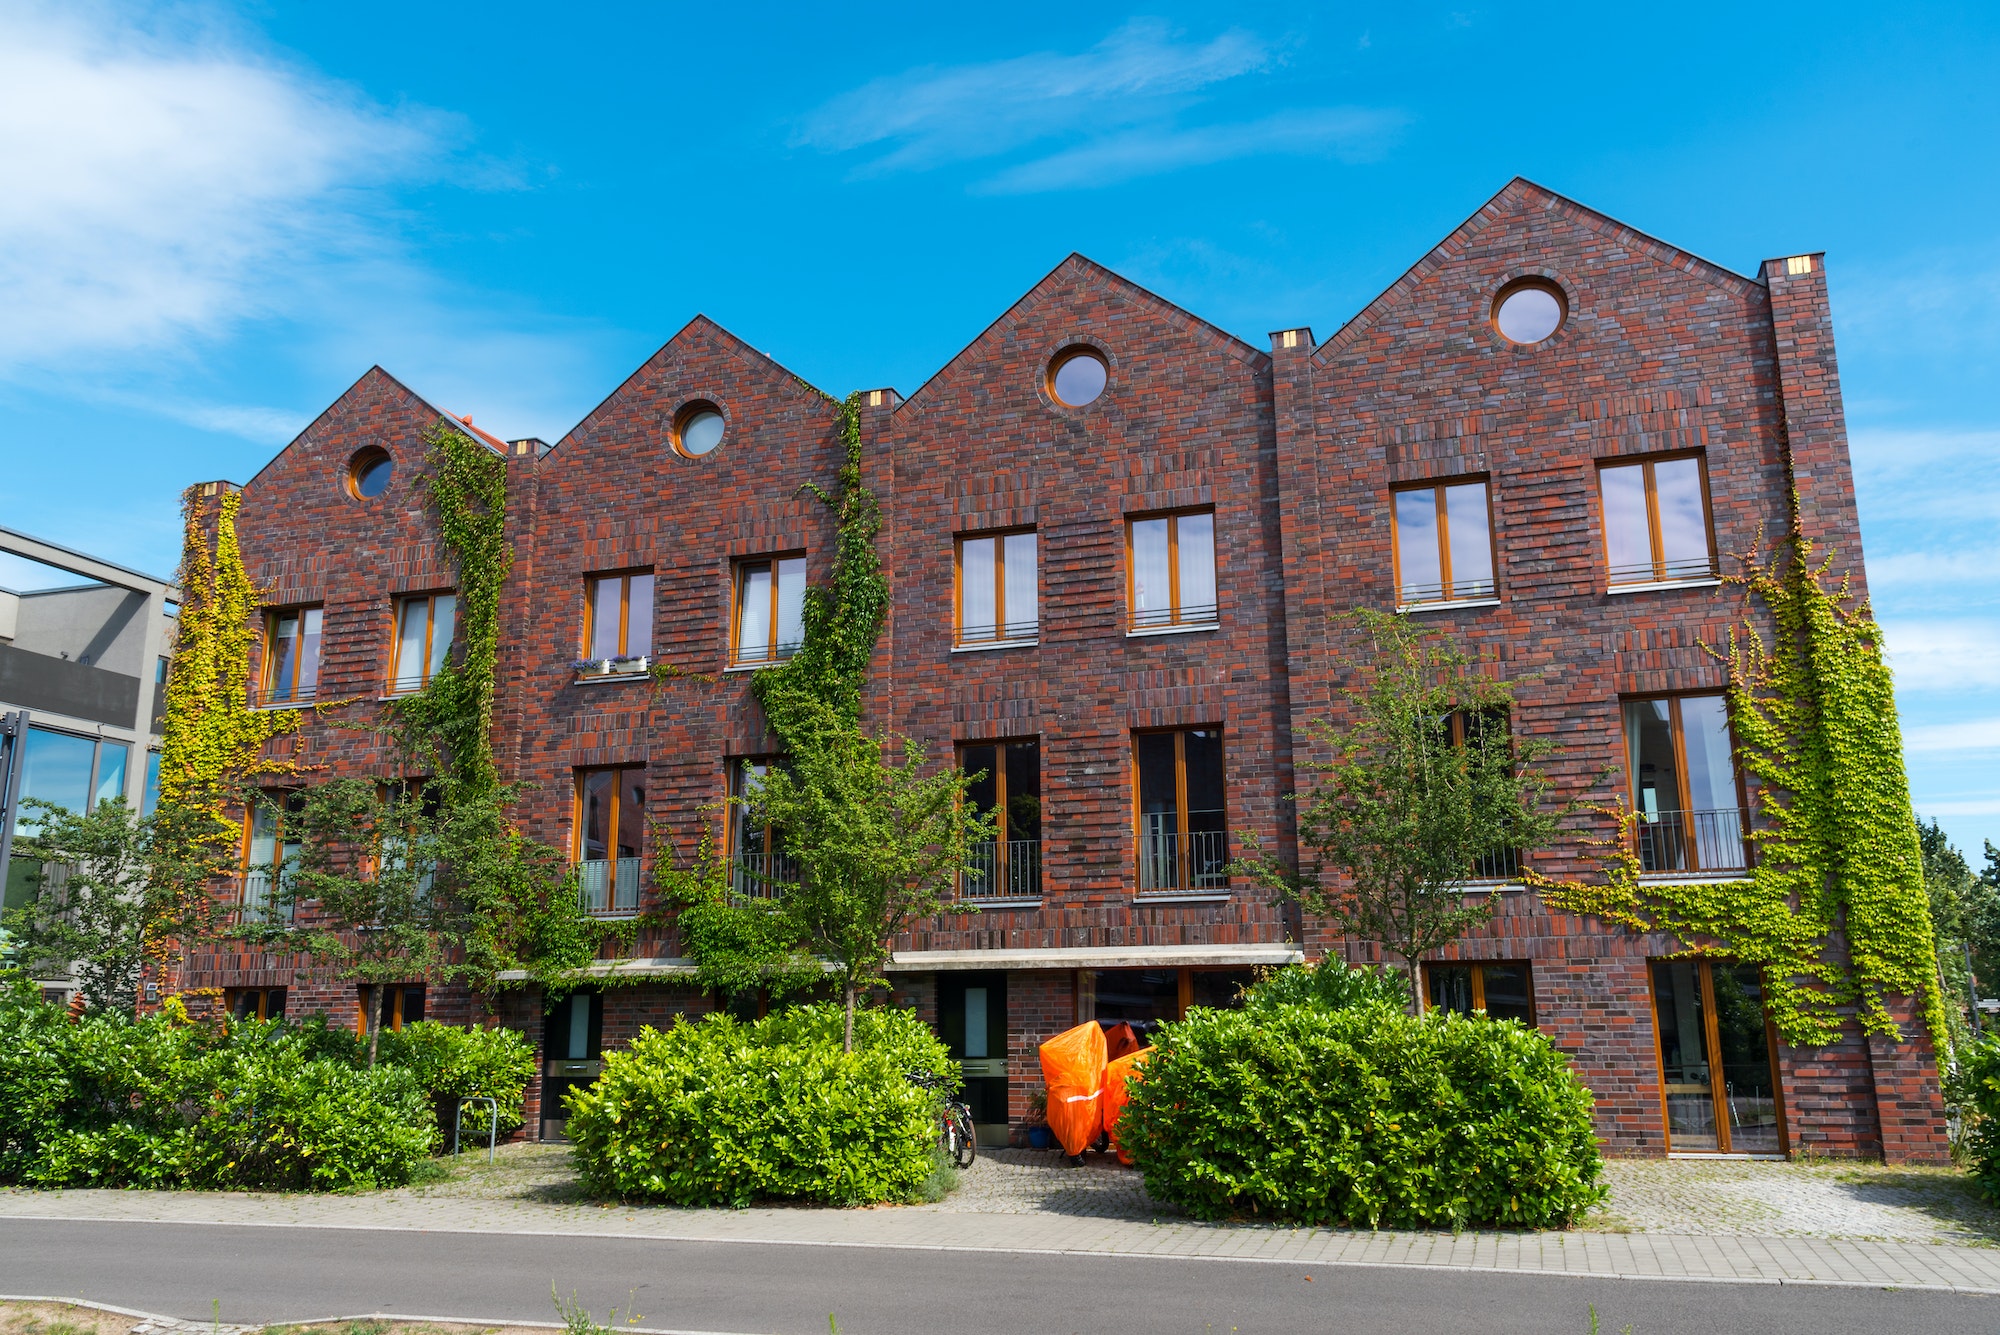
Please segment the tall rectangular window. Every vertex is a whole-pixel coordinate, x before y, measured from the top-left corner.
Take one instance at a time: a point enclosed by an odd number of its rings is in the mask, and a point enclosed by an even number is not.
[[[1711,578],[1718,572],[1713,550],[1705,473],[1700,457],[1685,456],[1599,466],[1599,474],[1610,585]]]
[[[247,924],[290,922],[294,906],[283,892],[302,849],[298,824],[304,808],[304,796],[299,793],[255,793],[245,826],[244,869],[238,888],[239,920]]]
[[[746,898],[770,898],[782,894],[785,887],[798,879],[797,865],[784,849],[781,835],[758,800],[760,787],[776,761],[768,756],[729,761],[729,850],[732,892]]]
[[[1393,491],[1398,603],[1404,605],[1492,598],[1495,594],[1494,553],[1487,482],[1481,479]]]
[[[1637,815],[1638,854],[1645,872],[1732,871],[1747,867],[1743,802],[1724,696],[1694,695],[1625,702],[1624,723],[1633,808]]]
[[[960,770],[975,776],[968,788],[968,798],[977,811],[994,815],[997,828],[994,841],[973,847],[969,870],[961,878],[960,893],[967,898],[1038,898],[1041,893],[1041,841],[1042,825],[1039,743],[1035,741],[969,743],[959,749]]]
[[[1226,890],[1228,857],[1222,739],[1221,729],[1199,728],[1134,734],[1135,803],[1137,823],[1138,887],[1141,893],[1182,891],[1199,892]]]
[[[578,870],[581,902],[585,912],[597,915],[637,913],[645,831],[646,778],[643,767],[580,769],[576,775],[575,857]]]
[[[1128,580],[1131,628],[1138,630],[1214,625],[1218,618],[1213,511],[1192,511],[1130,520],[1127,529]]]
[[[391,694],[404,694],[422,689],[446,661],[455,632],[455,595],[450,592],[402,597],[397,604],[397,629],[391,673]]]
[[[1037,540],[1034,531],[964,537],[958,541],[956,643],[970,645],[1033,640],[1038,636]]]
[[[1755,965],[1708,959],[1657,959],[1650,966],[1669,1152],[1687,1153],[1783,1154],[1786,1148],[1782,1106],[1775,1071],[1773,1036],[1765,1015],[1761,970]]]
[[[584,636],[584,657],[591,660],[633,659],[651,654],[654,602],[654,575],[647,571],[592,576],[587,580],[586,621]]]
[[[736,568],[736,588],[732,660],[735,665],[758,665],[782,661],[796,651],[803,639],[803,600],[806,581],[806,559],[802,555],[739,562]]]
[[[1535,1024],[1531,967],[1527,962],[1425,963],[1423,969],[1427,985],[1427,998],[1430,1009],[1468,1014],[1481,1010],[1495,1019],[1515,1019],[1532,1028]]]
[[[265,655],[255,703],[266,706],[309,702],[316,698],[320,658],[322,611],[320,607],[294,607],[267,612],[265,620]]]

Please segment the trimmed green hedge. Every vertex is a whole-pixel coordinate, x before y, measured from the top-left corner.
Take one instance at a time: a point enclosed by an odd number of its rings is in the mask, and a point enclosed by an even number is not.
[[[1243,993],[1242,1008],[1257,1011],[1285,1005],[1306,1005],[1330,1011],[1374,1004],[1400,1010],[1409,1006],[1409,990],[1406,976],[1388,969],[1352,967],[1329,955],[1318,962],[1290,965],[1271,971]]]
[[[437,1109],[440,1133],[447,1147],[460,1097],[494,1097],[499,1111],[498,1131],[503,1136],[522,1125],[524,1089],[537,1070],[533,1045],[518,1031],[501,1028],[463,1029],[432,1021],[418,1021],[379,1035],[378,1062],[409,1070]],[[483,1105],[465,1109],[465,1136],[484,1139],[490,1125]]]
[[[1237,1011],[1194,1010],[1183,1022],[1161,1026],[1143,1080],[1135,1083],[1118,1132],[1154,1197],[1204,1219],[1245,1216],[1319,1226],[1416,1227],[1492,1225],[1544,1227],[1569,1223],[1602,1198],[1601,1161],[1591,1122],[1593,1099],[1546,1037],[1515,1022],[1448,1014],[1413,1017],[1381,1004],[1338,1009],[1274,1002]]]
[[[855,1051],[841,1050],[842,1014],[837,1006],[817,1005],[787,1010],[747,1025],[722,1014],[677,1023],[663,1032],[646,1027],[627,1051],[606,1054],[600,1080],[567,1096],[568,1130],[581,1179],[598,1194],[699,1206],[745,1206],[759,1199],[788,1198],[847,1205],[916,1199],[933,1170],[939,1110],[933,1097],[904,1079],[911,1069],[957,1077],[945,1046],[913,1013],[901,1010],[866,1010],[856,1014]]]

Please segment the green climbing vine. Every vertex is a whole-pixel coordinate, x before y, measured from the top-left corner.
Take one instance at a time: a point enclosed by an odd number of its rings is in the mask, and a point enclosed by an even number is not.
[[[212,548],[202,519],[202,487],[183,494],[184,544],[178,575],[182,595],[172,670],[166,683],[158,800],[148,843],[148,899],[144,937],[144,953],[157,963],[169,960],[180,942],[210,935],[220,909],[209,887],[215,878],[234,872],[241,825],[231,817],[242,805],[250,778],[298,773],[296,760],[266,754],[269,741],[299,731],[301,710],[253,710],[247,693],[259,593],[243,565],[236,529],[242,493],[226,489],[220,495]]]
[[[1745,558],[1745,573],[1727,578],[1768,610],[1775,633],[1768,642],[1750,616],[1724,647],[1703,646],[1728,668],[1728,709],[1740,760],[1759,788],[1765,825],[1749,834],[1758,854],[1746,880],[1717,884],[1667,884],[1641,880],[1631,837],[1637,816],[1623,805],[1593,807],[1617,827],[1611,838],[1589,839],[1606,871],[1602,885],[1528,877],[1552,906],[1678,937],[1693,954],[1723,954],[1766,966],[1766,999],[1774,1022],[1788,1043],[1819,1046],[1837,1039],[1841,1007],[1854,1006],[1864,1032],[1901,1039],[1890,998],[1914,998],[1939,1053],[1950,1050],[1916,825],[1908,793],[1892,682],[1871,610],[1853,598],[1846,578],[1828,586],[1829,562],[1814,563],[1809,543],[1799,535],[1795,498],[1792,530],[1768,559],[1755,550]]]

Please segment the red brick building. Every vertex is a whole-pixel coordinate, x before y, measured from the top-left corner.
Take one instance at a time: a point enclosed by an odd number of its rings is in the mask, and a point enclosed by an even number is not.
[[[1495,659],[1518,693],[1513,728],[1558,739],[1565,792],[1624,797],[1643,812],[1639,852],[1650,875],[1741,879],[1757,800],[1731,759],[1719,666],[1702,651],[1744,613],[1716,576],[1763,535],[1783,532],[1794,485],[1806,528],[1865,589],[1822,261],[1804,254],[1738,276],[1518,179],[1323,343],[1301,326],[1255,348],[1077,255],[1064,262],[914,393],[867,392],[861,428],[894,604],[869,683],[868,718],[986,774],[977,795],[1005,821],[961,893],[978,911],[929,923],[896,944],[898,999],[933,1020],[964,1060],[981,1122],[1020,1124],[1039,1085],[1036,1044],[1084,1018],[1145,1024],[1230,995],[1252,967],[1361,948],[1226,872],[1247,841],[1291,853],[1290,794],[1307,722],[1329,716],[1354,655],[1337,613],[1399,607]],[[482,438],[508,460],[514,567],[506,592],[496,740],[530,832],[577,859],[590,911],[628,917],[654,906],[654,861],[688,858],[704,822],[718,826],[746,893],[788,870],[781,844],[751,816],[718,814],[744,766],[777,752],[747,682],[797,642],[799,595],[829,568],[832,523],[800,484],[834,482],[837,403],[707,320],[696,318],[556,446]],[[1431,1002],[1518,1016],[1549,1033],[1597,1094],[1600,1132],[1612,1153],[1791,1151],[1934,1159],[1944,1146],[1934,1058],[1916,1025],[1902,1045],[1858,1034],[1823,1050],[1782,1047],[1764,1023],[1755,969],[1669,958],[1678,944],[1549,909],[1502,859],[1481,869],[1498,915],[1425,969]],[[439,412],[378,369],[370,372],[245,487],[239,527],[248,570],[269,592],[262,699],[353,699],[353,718],[417,683],[450,641],[452,580],[420,496],[405,485]],[[669,925],[643,927],[629,957],[600,964],[621,982],[544,1010],[529,988],[507,988],[495,1004],[544,1046],[543,1130],[558,1133],[556,1092],[645,1025],[708,1009]],[[288,957],[201,955],[184,985],[224,987],[232,1004],[355,1015],[357,992]],[[385,772],[365,734],[308,721],[304,759],[331,772]],[[481,1002],[411,988],[401,1013],[463,1018]],[[643,668],[661,661],[716,680],[654,684]],[[1585,872],[1575,847],[1535,857],[1551,875]]]

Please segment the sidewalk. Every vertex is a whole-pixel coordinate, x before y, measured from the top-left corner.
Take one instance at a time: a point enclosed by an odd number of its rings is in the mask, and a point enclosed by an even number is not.
[[[1194,1222],[1157,1211],[1131,1173],[1107,1167],[1054,1172],[1020,1152],[982,1159],[958,1193],[937,1205],[865,1209],[761,1208],[732,1211],[592,1204],[578,1200],[556,1150],[515,1146],[492,1171],[481,1165],[440,1186],[357,1196],[112,1191],[0,1192],[0,1217],[313,1228],[600,1236],[760,1244],[1198,1258],[1247,1262],[1385,1266],[1606,1277],[1936,1289],[2000,1295],[2000,1248],[1896,1240],[1690,1232],[1379,1233]]]

